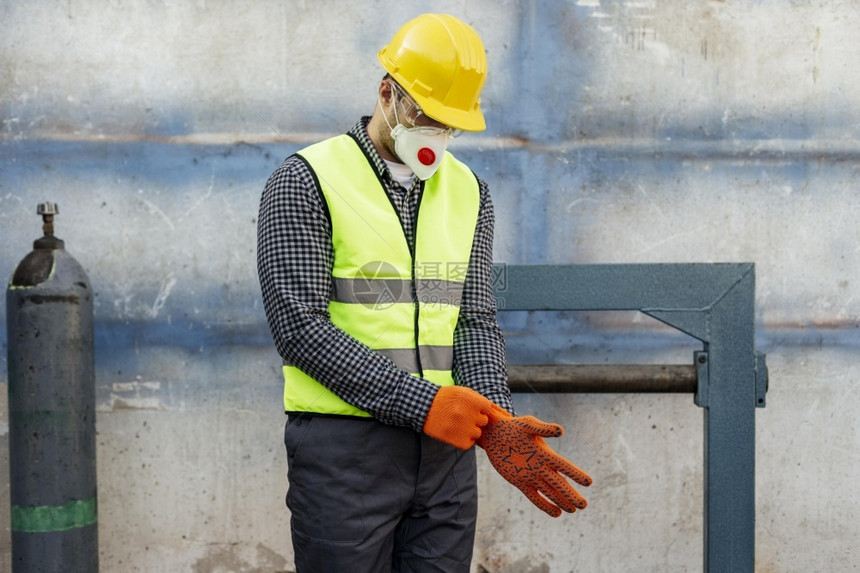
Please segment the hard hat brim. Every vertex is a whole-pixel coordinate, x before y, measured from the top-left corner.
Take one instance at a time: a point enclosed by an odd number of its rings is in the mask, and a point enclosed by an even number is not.
[[[474,132],[484,131],[486,128],[486,123],[482,111],[479,106],[468,112],[457,108],[447,107],[430,98],[423,98],[410,94],[426,115],[431,118],[449,127],[463,131]]]

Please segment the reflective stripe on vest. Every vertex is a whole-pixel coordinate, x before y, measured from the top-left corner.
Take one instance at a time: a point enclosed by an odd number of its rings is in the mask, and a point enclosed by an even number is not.
[[[342,135],[311,146],[298,153],[313,170],[328,207],[331,219],[334,260],[330,298],[328,309],[332,323],[409,373],[442,385],[452,385],[453,340],[479,209],[479,188],[476,176],[464,165],[447,152],[436,174],[425,182],[417,210],[414,254],[410,249],[398,216],[376,172],[356,141],[350,135]],[[345,402],[295,366],[285,364],[284,410],[365,416],[369,414]]]

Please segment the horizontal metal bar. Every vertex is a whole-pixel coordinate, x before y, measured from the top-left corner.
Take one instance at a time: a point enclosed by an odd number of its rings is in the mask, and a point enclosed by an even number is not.
[[[754,265],[750,263],[720,263],[716,264],[696,263],[654,264],[522,265],[495,264],[493,268],[494,278],[494,293],[499,311],[534,310],[637,310],[648,313],[702,314],[723,298],[741,279],[751,273]]]
[[[512,392],[517,393],[695,393],[697,386],[697,368],[693,365],[606,365],[579,364],[575,365],[508,365],[508,383]]]

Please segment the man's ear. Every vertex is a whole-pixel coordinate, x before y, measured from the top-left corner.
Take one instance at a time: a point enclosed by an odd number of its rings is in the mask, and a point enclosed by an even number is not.
[[[390,81],[386,81],[385,79],[380,83],[379,90],[379,97],[381,102],[387,105],[391,102],[394,96],[394,89]]]

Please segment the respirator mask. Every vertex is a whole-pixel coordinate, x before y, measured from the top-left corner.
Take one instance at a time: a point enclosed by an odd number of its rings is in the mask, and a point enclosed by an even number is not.
[[[413,171],[420,180],[427,180],[437,171],[442,160],[450,138],[459,134],[459,130],[455,130],[451,128],[417,124],[422,121],[422,116],[432,122],[429,117],[425,116],[419,106],[396,84],[392,83],[393,91],[397,93],[394,105],[395,127],[390,126],[387,116],[383,115],[388,126],[395,144],[395,152],[398,158]],[[411,116],[412,127],[408,127],[401,122],[397,109],[399,102],[403,115],[407,119]],[[379,106],[383,107],[380,99]]]

